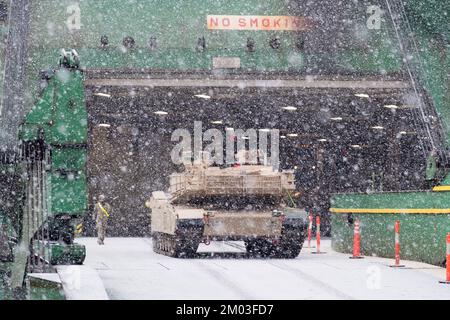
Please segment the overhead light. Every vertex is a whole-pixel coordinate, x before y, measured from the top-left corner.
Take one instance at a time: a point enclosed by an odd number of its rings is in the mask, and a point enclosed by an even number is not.
[[[217,125],[223,124],[223,121],[219,120],[217,121],[211,121],[211,124],[219,124]]]
[[[367,94],[362,93],[358,93],[354,95],[357,97],[362,98],[367,98],[371,97]]]
[[[400,108],[396,105],[384,105],[385,108],[392,109],[397,109]]]
[[[100,127],[109,128],[112,126],[109,124],[99,124],[98,126]]]
[[[382,130],[385,128],[382,126],[374,126],[370,128],[372,128],[373,129],[378,130]]]
[[[235,129],[233,128],[229,127],[225,129],[228,131],[231,131]]]
[[[341,117],[332,117],[334,118],[329,118],[333,121],[340,121],[344,119]]]
[[[157,111],[155,112],[154,113],[154,114],[159,115],[168,115],[168,112],[162,111]]]
[[[402,135],[407,135],[407,132],[405,131],[400,131],[399,134]]]
[[[264,132],[270,132],[270,129],[264,128],[266,129],[259,129],[259,131]]]
[[[96,96],[104,97],[108,98],[111,98],[111,95],[106,93],[104,93],[98,92],[93,94]]]
[[[281,108],[288,111],[296,111],[297,109],[297,107],[291,106],[288,106]]]
[[[198,94],[193,96],[196,96],[194,97],[205,99],[211,99],[211,96],[203,94]]]
[[[286,139],[286,136],[285,135],[281,135],[280,138],[282,139]]]
[[[355,145],[351,145],[352,148],[358,149],[362,148],[360,145],[356,144]]]
[[[319,139],[316,141],[323,142],[327,142],[327,139]]]
[[[298,134],[294,133],[291,133],[286,135],[289,137],[298,137]]]

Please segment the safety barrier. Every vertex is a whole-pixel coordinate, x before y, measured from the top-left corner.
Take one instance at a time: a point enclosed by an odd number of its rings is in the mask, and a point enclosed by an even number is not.
[[[313,225],[313,215],[311,212],[309,215],[308,233],[308,248],[311,248],[312,229]]]
[[[360,241],[361,237],[360,232],[360,223],[358,219],[357,219],[354,224],[354,236],[353,255],[349,258],[354,259],[361,259],[363,258],[360,253]]]
[[[395,264],[390,266],[390,267],[394,267],[398,268],[405,267],[405,266],[400,264],[400,221],[397,220],[395,223],[395,241],[394,245],[395,257]]]
[[[440,281],[440,283],[449,284],[450,284],[450,233],[448,233],[446,237],[446,280],[444,281]]]
[[[321,239],[320,230],[320,215],[316,216],[316,251],[314,252],[310,252],[313,254],[323,254],[326,252],[322,252],[320,249],[320,243]]]

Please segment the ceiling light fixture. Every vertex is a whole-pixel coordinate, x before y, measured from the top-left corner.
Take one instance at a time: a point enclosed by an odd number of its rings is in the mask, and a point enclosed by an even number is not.
[[[344,119],[341,117],[334,117],[329,119],[333,120],[331,121],[341,121]]]
[[[396,105],[384,105],[385,108],[392,109],[397,109],[400,108]]]
[[[318,139],[319,142],[327,142],[327,139]]]
[[[270,129],[265,128],[263,129],[259,129],[259,131],[264,132],[269,132],[272,130]]]
[[[289,137],[298,137],[298,134],[294,133],[291,133],[286,135]]]
[[[211,96],[204,94],[198,94],[193,96],[196,96],[194,97],[205,99],[211,99]]]
[[[211,124],[215,124],[219,125],[223,124],[223,121],[219,120],[217,121],[211,121]]]
[[[104,97],[108,98],[111,98],[111,95],[106,93],[104,93],[98,92],[93,94],[96,96]]]
[[[288,106],[281,108],[288,111],[296,111],[297,109],[297,107],[291,106]]]
[[[356,93],[355,96],[361,98],[369,98],[370,96],[368,94],[360,93]]]
[[[162,111],[157,111],[155,112],[154,113],[154,114],[159,115],[168,115],[168,112]]]
[[[351,147],[357,149],[361,149],[362,147],[360,145],[356,144],[355,145],[351,145]]]
[[[106,124],[103,123],[98,125],[100,127],[106,128],[110,128],[112,126],[110,124]]]
[[[373,126],[370,128],[377,130],[382,130],[385,128],[382,126]]]

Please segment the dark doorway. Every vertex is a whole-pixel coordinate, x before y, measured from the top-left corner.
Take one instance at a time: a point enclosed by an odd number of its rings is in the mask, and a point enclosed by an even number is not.
[[[171,141],[172,132],[177,129],[188,129],[192,134],[195,121],[202,121],[204,130],[215,128],[224,131],[229,127],[237,129],[280,129],[280,160],[282,169],[295,169],[298,191],[302,194],[299,205],[325,216],[328,212],[330,194],[334,192],[348,192],[385,191],[397,189],[420,189],[423,179],[421,174],[402,174],[407,170],[411,172],[423,172],[419,141],[421,135],[411,123],[415,107],[404,103],[408,90],[407,86],[391,87],[364,87],[362,80],[359,88],[339,87],[339,81],[325,82],[329,87],[302,87],[302,82],[290,79],[278,86],[273,82],[249,80],[252,85],[242,86],[221,80],[208,87],[206,77],[183,82],[179,87],[172,77],[166,81],[158,78],[154,84],[148,77],[141,77],[142,83],[135,79],[102,79],[98,81],[87,81],[87,94],[90,128],[90,140],[88,165],[90,202],[92,207],[98,194],[106,194],[113,208],[109,236],[143,236],[149,233],[149,219],[145,201],[149,199],[152,191],[168,189],[168,175],[182,168],[172,163],[170,154],[176,142]]]

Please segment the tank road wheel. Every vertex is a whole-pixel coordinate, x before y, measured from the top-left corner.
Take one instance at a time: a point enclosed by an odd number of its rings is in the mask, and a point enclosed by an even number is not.
[[[162,254],[168,256],[174,257],[176,253],[175,246],[175,236],[167,234],[156,232],[152,235],[153,246],[153,250],[155,253]]]
[[[283,226],[282,234],[279,242],[274,248],[273,257],[276,258],[293,259],[297,257],[300,253],[306,236],[306,232],[303,228],[288,226]]]
[[[197,250],[202,239],[203,233],[203,226],[191,225],[183,226],[177,230],[176,235],[172,235],[163,233],[156,232],[152,234],[153,242],[153,251],[170,257],[187,258],[195,256]]]

